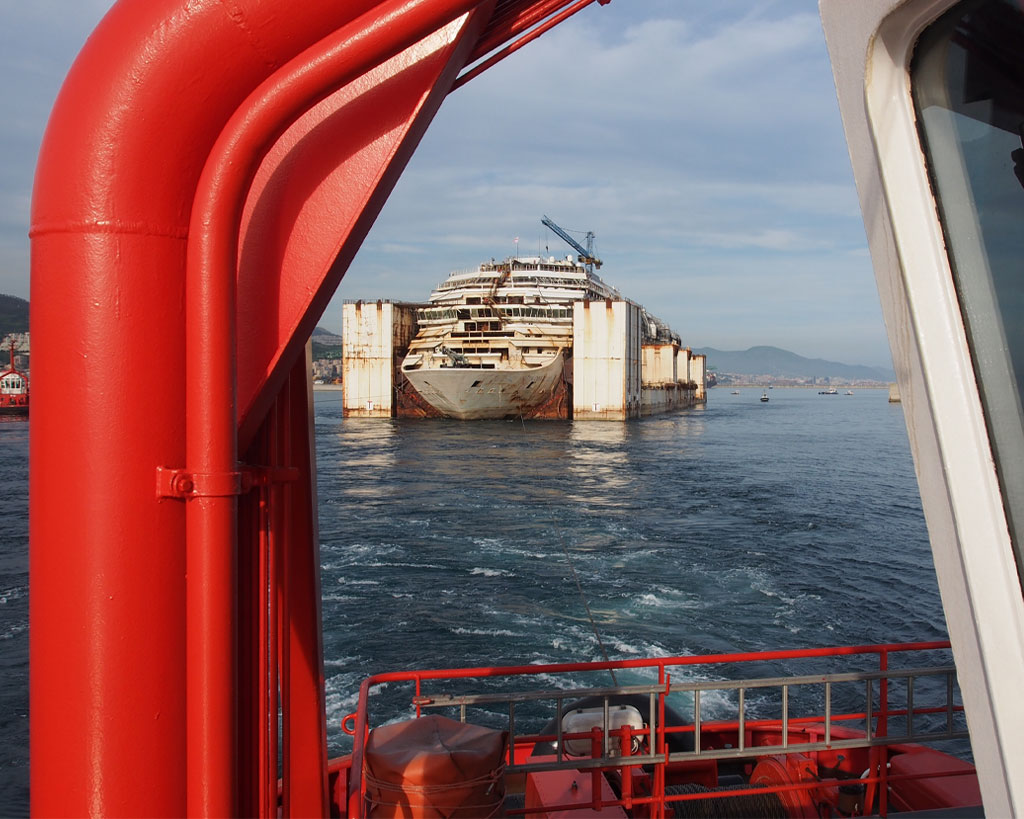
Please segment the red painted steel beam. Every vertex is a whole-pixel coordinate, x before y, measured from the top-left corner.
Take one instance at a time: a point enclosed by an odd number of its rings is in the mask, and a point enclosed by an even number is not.
[[[31,596],[32,797],[35,814],[134,814],[233,813],[238,804],[237,714],[268,709],[273,691],[239,697],[235,658],[239,638],[236,539],[239,437],[246,447],[286,381],[300,349],[415,146],[489,20],[495,0],[410,0],[398,2],[312,0],[297,7],[283,0],[154,0],[116,4],[74,65],[55,107],[42,148],[33,204],[32,323],[36,338],[31,473]],[[321,710],[314,611],[285,624],[308,656],[286,673],[304,692],[293,713]],[[156,469],[186,467],[196,489],[186,501],[156,491]],[[254,133],[227,124],[240,108],[235,124],[262,110],[257,150],[236,152],[231,138]],[[318,727],[303,717],[296,748],[319,748]],[[336,53],[322,48],[288,63],[341,28]],[[275,641],[251,622],[241,631],[246,640]],[[310,467],[302,480],[307,506],[314,486]],[[294,530],[292,538],[315,550],[310,532]],[[186,242],[189,238],[194,271],[186,287]],[[259,524],[245,527],[247,550],[261,531]],[[246,659],[269,675],[273,668],[250,652]],[[238,167],[220,164],[224,143]],[[475,6],[481,9],[455,25],[446,23]],[[260,583],[248,564],[246,590]],[[194,538],[186,559],[186,519]]]
[[[238,315],[238,367],[241,446],[246,446],[323,310],[465,60],[487,20],[491,2],[485,2],[470,19],[443,28],[338,91],[301,116],[277,141],[260,167],[246,202],[239,256]],[[281,270],[279,277],[267,277],[267,268]],[[439,10],[451,0],[435,5]]]
[[[283,760],[286,789],[286,816],[329,815],[327,767],[327,752],[322,635],[320,570],[315,481],[311,479],[288,485],[285,490],[288,495],[289,540],[285,545],[284,593],[289,614],[283,636],[285,669],[290,681],[288,696],[282,703],[289,720],[286,730],[288,751]],[[297,466],[303,475],[315,476],[315,448],[313,442],[313,398],[310,380],[311,360],[303,356],[295,363],[286,388],[290,419],[287,429],[288,463]]]
[[[234,114],[215,144],[201,176],[192,213],[186,280],[186,372],[188,383],[203,384],[205,389],[191,393],[186,416],[186,463],[195,475],[230,476],[238,472],[236,373],[236,269],[240,224],[247,195],[261,163],[280,136],[308,110],[364,74],[419,43],[480,4],[480,0],[389,0],[348,24],[271,75]],[[227,489],[190,500],[187,517],[187,747],[190,813],[229,815],[236,811],[237,724],[234,704],[237,654],[237,496]],[[322,280],[307,280],[306,291],[327,292]],[[362,166],[355,176],[379,177],[379,168]],[[264,260],[262,280],[279,281],[280,274],[268,276]],[[342,230],[337,226],[324,231],[331,237]],[[286,219],[278,230],[295,229]],[[393,157],[385,156],[381,164],[387,167]],[[433,75],[427,91],[437,82]],[[286,340],[295,343],[294,332]]]
[[[573,0],[501,0],[497,5],[491,20],[470,56],[470,62],[479,59],[510,40],[527,32],[535,26],[570,4]],[[611,0],[597,0],[602,5],[607,5]]]
[[[593,3],[595,0],[578,0],[574,4],[555,15],[547,19],[501,50],[459,76],[453,85],[452,90],[459,88],[477,76],[539,37],[557,25]],[[611,0],[596,0],[603,5]]]
[[[71,70],[53,110],[41,149],[32,207],[33,428],[30,472],[31,674],[31,789],[34,814],[184,815],[185,603],[184,503],[156,496],[155,467],[184,465],[185,392],[204,388],[184,378],[184,262],[189,213],[200,169],[227,117],[269,71],[374,3],[370,1],[302,3],[235,2],[229,10],[220,0],[152,0],[146,3],[119,2],[97,28]]]

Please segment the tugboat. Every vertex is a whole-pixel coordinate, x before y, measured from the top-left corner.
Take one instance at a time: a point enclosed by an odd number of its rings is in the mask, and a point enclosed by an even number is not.
[[[0,374],[0,416],[28,416],[29,410],[29,383],[27,375],[16,368],[15,363],[15,346],[13,340],[10,345],[10,364],[8,369]]]

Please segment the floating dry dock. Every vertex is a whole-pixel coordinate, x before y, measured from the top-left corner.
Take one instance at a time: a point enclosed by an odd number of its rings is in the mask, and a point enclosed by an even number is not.
[[[419,379],[419,389],[412,383],[416,373],[408,368],[410,349],[422,331],[422,318],[433,305],[380,301],[346,303],[343,308],[343,398],[345,415],[356,417],[511,417],[619,421],[682,409],[706,401],[705,356],[694,354],[663,326],[652,326],[651,317],[639,305],[621,298],[596,301],[580,300],[567,305],[565,345],[548,350],[542,345],[524,346],[526,356],[536,356],[536,374],[560,364],[560,370],[543,396],[523,396],[530,378],[502,382],[488,381],[503,371],[487,360],[491,346],[497,339],[516,340],[513,327],[481,328],[476,311],[462,307],[458,349],[436,342],[437,355],[448,360]],[[432,381],[441,377],[460,378],[466,382],[458,400],[469,406],[464,415],[437,409],[438,397],[430,393]],[[491,406],[490,414],[474,415],[473,406]],[[552,359],[551,365],[543,362],[545,354]],[[499,399],[505,408],[493,409]]]

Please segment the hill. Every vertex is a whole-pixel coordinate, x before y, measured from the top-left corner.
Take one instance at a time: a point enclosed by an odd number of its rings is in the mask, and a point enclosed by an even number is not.
[[[867,381],[890,382],[896,380],[892,369],[847,364],[819,359],[811,359],[773,346],[756,346],[744,351],[723,351],[712,348],[694,348],[694,352],[706,355],[708,368],[717,372],[755,376],[769,376],[777,378],[828,378],[855,381]]]
[[[0,294],[0,339],[11,333],[23,333],[29,331],[29,301],[10,295]]]
[[[342,338],[328,330],[317,326],[312,333],[312,356],[314,360],[319,359],[337,359],[342,357]]]

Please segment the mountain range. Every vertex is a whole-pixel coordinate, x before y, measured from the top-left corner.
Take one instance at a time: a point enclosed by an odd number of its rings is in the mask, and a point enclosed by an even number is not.
[[[812,359],[772,346],[756,346],[743,351],[724,351],[711,348],[695,348],[693,352],[706,355],[708,369],[716,372],[754,376],[759,375],[780,378],[811,378],[824,377],[852,380],[867,380],[883,382],[895,381],[895,374],[891,369],[861,365],[853,365],[819,359]]]

